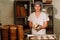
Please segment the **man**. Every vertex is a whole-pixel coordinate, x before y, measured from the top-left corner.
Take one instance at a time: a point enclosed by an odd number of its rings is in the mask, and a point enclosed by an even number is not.
[[[40,1],[36,1],[34,4],[34,6],[35,12],[31,13],[29,17],[28,18],[30,28],[32,28],[32,34],[37,35],[45,35],[46,33],[46,28],[48,25],[49,17],[46,15],[47,14],[41,11],[43,6],[41,2]]]

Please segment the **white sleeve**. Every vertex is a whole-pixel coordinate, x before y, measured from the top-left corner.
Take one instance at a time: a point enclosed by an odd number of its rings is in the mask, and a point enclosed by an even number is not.
[[[30,14],[28,18],[28,21],[32,21],[32,15]]]
[[[49,18],[47,14],[45,14],[43,20],[45,21],[49,21]]]

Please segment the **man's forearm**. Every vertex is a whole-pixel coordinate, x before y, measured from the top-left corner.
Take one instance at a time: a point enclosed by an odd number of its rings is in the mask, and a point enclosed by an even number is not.
[[[48,27],[48,22],[45,22],[41,28],[42,29],[44,29]]]
[[[29,22],[29,26],[31,29],[32,25],[32,22]]]

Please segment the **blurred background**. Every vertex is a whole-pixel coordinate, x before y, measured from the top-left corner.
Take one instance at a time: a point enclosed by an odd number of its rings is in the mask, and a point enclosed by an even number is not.
[[[0,27],[3,27],[1,25],[13,25],[14,24],[19,25],[23,25],[23,27],[25,31],[25,33],[29,33],[29,31],[30,31],[29,29],[28,20],[27,20],[30,13],[32,13],[34,11],[33,4],[35,1],[41,1],[42,2],[44,6],[43,5],[43,9],[46,9],[47,11],[47,13],[50,19],[48,27],[46,30],[47,30],[47,34],[56,34],[56,35],[59,40],[60,33],[59,29],[60,31],[60,7],[59,3],[60,5],[60,0],[0,0],[0,23]],[[29,30],[28,32],[27,30]],[[1,36],[0,38],[1,40]]]

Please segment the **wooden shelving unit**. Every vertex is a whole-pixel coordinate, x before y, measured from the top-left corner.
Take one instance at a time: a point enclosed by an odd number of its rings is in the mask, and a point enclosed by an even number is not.
[[[26,0],[27,1],[23,0],[23,1],[16,1],[14,2],[14,24],[20,24],[26,26],[25,28],[28,28],[27,26],[28,26],[28,20],[27,20],[30,13],[34,11],[34,8],[33,8],[33,1],[32,0]],[[52,34],[54,33],[54,25],[53,25],[53,5],[51,4],[52,3],[52,0],[50,0],[50,2],[47,2],[48,0],[46,2],[43,3],[44,6],[44,9],[46,9],[49,15],[49,18],[50,18],[49,25],[48,25],[48,28],[46,29],[48,34],[50,32]],[[19,7],[24,7],[26,12],[25,14],[25,16],[22,16],[21,14],[20,11],[19,12],[17,12],[17,9],[16,8],[18,5]],[[34,0],[34,3],[35,1],[40,1],[43,2],[43,0]],[[17,13],[18,13],[18,16],[17,16]],[[19,10],[21,10],[18,8]],[[47,3],[46,2],[47,2]],[[23,10],[23,9],[22,9]],[[24,13],[23,13],[24,14]]]
[[[29,9],[30,1],[28,0],[24,1],[14,1],[14,24],[16,24],[27,25],[27,16],[29,16]]]

